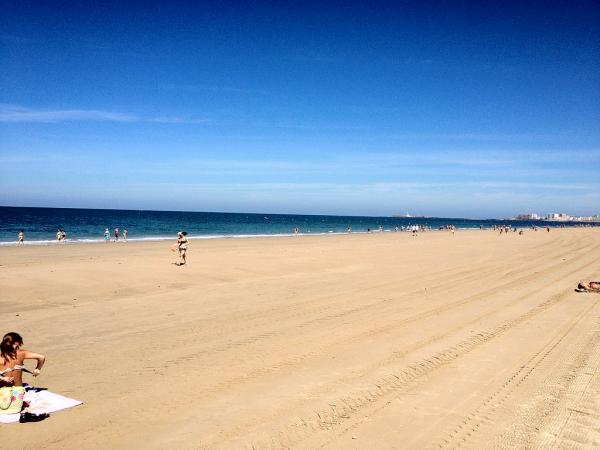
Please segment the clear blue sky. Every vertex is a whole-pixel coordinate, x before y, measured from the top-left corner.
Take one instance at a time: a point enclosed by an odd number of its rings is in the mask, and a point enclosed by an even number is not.
[[[244,3],[152,2],[91,3],[2,1],[0,24],[0,205],[220,211],[389,215],[399,213],[476,217],[506,217],[520,212],[600,214],[600,5],[596,2],[425,2],[364,5],[298,2]]]

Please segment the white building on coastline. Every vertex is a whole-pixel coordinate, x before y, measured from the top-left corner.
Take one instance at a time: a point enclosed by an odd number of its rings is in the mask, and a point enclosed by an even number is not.
[[[575,219],[571,216],[563,213],[551,213],[553,214],[549,214],[546,216],[546,220],[553,221],[570,221]]]
[[[586,216],[573,216],[563,213],[552,213],[545,216],[541,216],[535,213],[528,213],[526,214],[520,214],[515,217],[516,220],[541,220],[563,222],[571,221],[578,222],[600,222],[600,215]]]
[[[541,220],[541,218],[538,214],[534,213],[530,213],[526,214],[520,214],[516,216],[516,220]]]

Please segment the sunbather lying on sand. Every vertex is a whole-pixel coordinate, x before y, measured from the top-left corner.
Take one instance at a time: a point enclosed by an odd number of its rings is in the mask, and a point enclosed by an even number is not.
[[[575,291],[580,292],[595,292],[600,293],[600,282],[596,281],[591,281],[588,283],[579,283],[577,289],[576,287]]]
[[[21,348],[23,341],[22,337],[16,333],[13,332],[5,334],[0,345],[0,386],[22,386],[22,372],[26,371],[35,376],[39,375],[40,371],[45,361],[45,356]],[[34,359],[38,362],[35,369],[31,371],[25,368],[23,364],[26,359]]]

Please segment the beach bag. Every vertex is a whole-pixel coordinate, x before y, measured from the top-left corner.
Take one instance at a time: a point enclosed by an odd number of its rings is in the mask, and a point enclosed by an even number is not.
[[[21,386],[14,386],[10,387],[0,387],[0,415],[20,413],[23,407],[23,401],[25,393],[25,388]]]

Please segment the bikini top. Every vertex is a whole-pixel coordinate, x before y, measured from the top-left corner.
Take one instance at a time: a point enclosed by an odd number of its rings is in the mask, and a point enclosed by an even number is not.
[[[5,369],[1,371],[0,372],[0,376],[4,376],[7,373],[11,373],[9,372],[20,370],[29,373],[33,373],[23,365],[15,365],[14,367]]]

